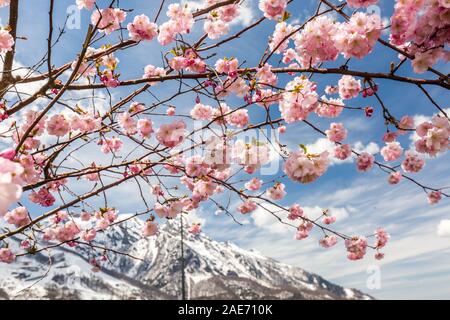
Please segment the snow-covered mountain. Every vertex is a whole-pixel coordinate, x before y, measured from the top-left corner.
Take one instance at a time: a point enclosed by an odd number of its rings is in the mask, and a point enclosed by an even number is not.
[[[14,264],[0,266],[0,299],[179,299],[181,295],[180,223],[175,221],[169,221],[162,227],[156,237],[142,238],[139,232],[143,222],[137,219],[132,219],[111,229],[95,244],[100,247],[105,246],[118,252],[127,254],[108,254],[109,261],[103,263],[100,272],[93,272],[89,261],[94,257],[98,257],[102,250],[84,246],[72,248],[68,246],[59,247],[30,256],[22,257]],[[229,242],[219,243],[204,235],[192,235],[185,233],[184,238],[184,256],[187,297],[191,299],[372,299],[358,290],[344,288],[329,282],[319,276],[243,249]],[[130,256],[142,259],[138,260]]]

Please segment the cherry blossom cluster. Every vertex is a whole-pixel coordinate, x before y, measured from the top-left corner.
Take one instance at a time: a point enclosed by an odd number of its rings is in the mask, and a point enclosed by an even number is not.
[[[339,51],[336,47],[335,40],[338,30],[339,23],[335,22],[329,16],[320,16],[307,23],[301,32],[296,34],[295,39],[295,45],[299,60],[302,66],[307,67],[311,65],[315,65],[320,62],[334,60],[338,57]]]
[[[184,70],[197,73],[204,73],[206,70],[206,64],[198,55],[195,51],[191,49],[186,49],[183,53],[176,56],[168,62],[171,68],[177,71]]]
[[[440,58],[447,62],[449,58],[449,51],[444,47],[449,41],[448,29],[450,24],[448,17],[450,11],[450,7],[447,0],[425,0],[417,1],[410,0],[406,1],[396,1],[394,14],[391,18],[391,30],[390,39],[392,43],[404,49],[415,57],[412,63],[415,72],[422,73],[435,64]]]
[[[239,10],[240,8],[238,4],[231,4],[226,6],[222,6],[217,9],[210,12],[204,24],[204,30],[210,39],[217,39],[223,35],[227,34],[230,28],[229,23],[239,16]],[[205,0],[206,6],[211,6],[217,4],[222,0]]]
[[[445,117],[433,116],[430,122],[425,122],[416,127],[416,132],[420,138],[415,142],[415,146],[416,150],[420,153],[425,153],[431,156],[436,156],[439,152],[443,152],[447,151],[449,147],[450,127],[450,122]]]
[[[384,144],[378,155],[354,149],[347,140],[348,130],[341,121],[335,120],[325,129],[310,125],[333,145],[332,150],[312,153],[303,145],[294,150],[288,149],[279,136],[288,130],[289,125],[315,117],[338,118],[345,109],[354,109],[370,118],[375,110],[372,106],[354,106],[360,93],[363,98],[374,96],[380,102],[377,79],[385,78],[407,82],[448,86],[442,76],[435,80],[408,78],[396,74],[396,66],[391,66],[391,74],[354,71],[353,58],[362,59],[372,51],[384,27],[379,16],[358,11],[349,16],[334,7],[346,20],[338,21],[336,17],[319,11],[302,26],[288,23],[287,0],[259,0],[259,7],[265,18],[277,22],[258,66],[247,66],[245,57],[219,56],[208,51],[242,35],[247,29],[219,42],[209,41],[218,39],[230,31],[241,11],[238,2],[221,5],[222,0],[204,0],[202,10],[194,11],[192,3],[169,3],[166,14],[169,20],[159,25],[145,14],[138,14],[125,25],[128,10],[112,7],[99,9],[95,0],[75,0],[79,9],[92,10],[91,23],[97,27],[88,45],[126,27],[130,39],[96,48],[87,47],[79,57],[51,73],[32,75],[30,80],[9,76],[1,83],[0,120],[6,129],[1,134],[10,139],[14,148],[0,151],[0,216],[3,222],[17,229],[8,232],[25,237],[20,247],[31,254],[39,241],[74,246],[80,241],[93,242],[99,233],[120,222],[115,208],[94,208],[80,197],[78,202],[84,210],[76,214],[64,206],[52,211],[42,224],[33,220],[32,207],[19,202],[21,198],[41,207],[48,208],[58,205],[61,194],[75,195],[70,188],[72,181],[82,179],[92,187],[91,196],[101,195],[100,186],[106,189],[131,180],[148,183],[153,203],[146,203],[144,190],[140,189],[146,208],[141,234],[145,237],[157,236],[159,220],[181,218],[209,200],[232,216],[233,210],[245,215],[254,212],[265,203],[286,200],[289,186],[286,179],[303,184],[312,183],[326,173],[332,160],[349,160],[354,155],[356,170],[366,172],[377,166],[388,174],[388,183],[394,185],[423,169],[425,165],[423,154],[433,157],[449,149],[450,123],[444,112],[416,126],[412,117],[405,116],[398,120],[382,105],[387,131],[382,137]],[[391,23],[391,43],[407,53],[401,58],[414,58],[412,64],[416,73],[425,71],[440,59],[448,60],[449,5],[447,0],[397,0]],[[338,218],[326,209],[319,218],[313,218],[298,203],[282,208],[296,230],[294,238],[298,240],[308,238],[314,228],[320,228],[325,236],[318,241],[321,247],[330,248],[343,238],[349,260],[363,259],[368,248],[376,249],[375,258],[382,259],[389,234],[380,227],[371,235],[350,237],[331,230]],[[149,64],[144,67],[141,79],[119,80],[119,61],[114,53],[156,38],[162,46],[174,45],[163,54],[164,63],[161,67]],[[89,107],[85,110],[78,104],[72,107],[71,100],[52,101],[68,91],[94,88],[115,88],[129,85],[144,84],[142,92],[138,89],[114,106],[112,102],[117,97],[111,94],[111,105],[107,113]],[[23,100],[10,101],[11,89],[22,80],[33,82],[33,78],[51,80],[29,100],[49,100],[58,106],[49,110],[36,107],[22,109]],[[181,87],[188,87],[187,79],[195,79],[195,85],[190,88],[196,103],[184,102],[188,109],[158,98],[153,86],[163,83],[174,78],[180,85],[177,96],[182,96]],[[80,169],[65,166],[72,154],[64,149],[78,140],[94,145],[100,156],[113,159],[106,166],[101,159],[90,160]],[[271,161],[272,146],[282,157],[284,174],[267,181],[258,176],[260,169]],[[301,67],[312,73],[334,73],[342,75],[336,84],[326,86],[322,97],[318,92],[318,80],[297,71]],[[274,141],[249,140],[237,135],[269,126],[280,133]],[[15,51],[12,27],[0,28],[0,53],[10,57]],[[215,198],[228,191],[240,200],[231,210],[217,205]],[[426,191],[429,204],[437,204],[446,194],[445,189],[426,187],[416,182]],[[16,257],[5,241],[0,244],[0,262],[12,263]],[[185,34],[193,33],[196,20],[203,23],[202,37],[193,45]],[[399,137],[410,132],[415,140],[413,150],[403,149]],[[378,2],[374,0],[347,0],[349,8],[365,8]],[[159,101],[151,105],[136,101],[137,94],[146,91]],[[329,68],[325,62],[337,60],[340,55],[349,60],[342,66]],[[187,232],[194,236],[201,232],[201,223],[192,223]],[[185,119],[202,121],[200,130],[189,131],[190,125]],[[252,106],[266,118],[259,124],[254,123]],[[282,55],[280,62],[289,67],[276,67],[272,54]],[[35,236],[27,232],[35,223],[42,232]],[[70,71],[74,72],[72,82],[63,86],[63,80]],[[278,104],[279,115],[275,121],[270,106]],[[94,269],[98,271],[102,258],[90,260]],[[179,182],[174,187],[166,185],[166,178]],[[138,146],[125,156],[131,142]],[[54,161],[62,155],[67,156],[59,165]],[[9,4],[10,0],[0,0],[0,8]],[[230,182],[236,175],[245,175],[243,179]],[[139,151],[146,152],[141,156],[134,155]],[[17,108],[20,113],[11,119]],[[159,182],[149,181],[154,176]],[[206,131],[211,137],[202,136]]]
[[[0,54],[2,54],[12,50],[12,46],[13,47],[15,42],[9,31],[4,29],[0,27]]]
[[[350,17],[350,20],[339,25],[338,30],[334,38],[336,47],[343,55],[346,58],[356,58],[361,59],[371,52],[375,44],[380,37],[381,33],[382,25],[380,17],[375,14],[366,14],[361,12],[357,12]]]
[[[287,6],[287,0],[259,0],[259,8],[264,14],[264,16],[268,19],[275,20],[282,17],[284,13]]]
[[[378,0],[348,0],[347,3],[350,8],[358,8],[367,7],[374,4],[378,3]]]
[[[308,183],[312,182],[316,180],[325,173],[328,167],[329,162],[328,157],[328,152],[325,151],[320,154],[308,154],[305,150],[302,149],[291,152],[291,153],[285,164],[284,170],[290,179],[297,182],[304,183]]]
[[[177,34],[184,34],[189,33],[192,28],[194,23],[194,19],[191,11],[187,5],[174,3],[170,4],[166,13],[170,19],[166,22],[160,25],[159,30],[158,40],[161,45],[167,45],[174,41]]]
[[[297,77],[286,85],[285,91],[282,95],[282,100],[279,105],[280,111],[282,116],[287,123],[291,123],[297,121],[305,120],[311,112],[315,111],[318,105],[318,95],[316,91],[316,83],[312,82],[305,77]]]
[[[125,20],[126,16],[126,12],[118,8],[105,8],[107,9],[94,10],[91,17],[91,22],[93,25],[98,27],[98,29],[106,34],[109,34],[120,28],[121,23]]]

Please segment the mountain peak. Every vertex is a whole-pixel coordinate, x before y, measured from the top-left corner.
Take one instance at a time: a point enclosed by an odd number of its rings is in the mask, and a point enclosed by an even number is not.
[[[144,238],[138,233],[143,221],[126,215],[120,215],[119,220],[128,219],[125,223],[114,226],[97,240],[99,246],[105,246],[115,251],[128,254],[108,254],[108,262],[102,264],[100,272],[93,273],[89,260],[95,256],[91,247],[87,246],[69,247],[58,247],[47,253],[42,252],[33,256],[22,257],[14,264],[0,270],[0,298],[35,298],[112,299],[178,299],[181,295],[181,277],[182,273],[180,219],[167,221],[160,229],[156,237]],[[230,242],[220,243],[204,235],[190,235],[185,230],[183,255],[185,270],[187,296],[191,299],[370,299],[371,297],[353,289],[345,289],[303,269],[287,265],[266,257],[255,251],[245,250]],[[30,286],[32,289],[20,290],[25,288]]]

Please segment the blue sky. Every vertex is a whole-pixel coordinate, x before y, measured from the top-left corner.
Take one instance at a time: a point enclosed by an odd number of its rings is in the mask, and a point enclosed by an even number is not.
[[[393,299],[406,298],[450,298],[450,238],[438,236],[436,230],[441,220],[450,218],[450,206],[447,199],[432,207],[428,205],[425,193],[418,187],[405,181],[394,187],[387,184],[387,175],[376,168],[369,173],[361,174],[356,171],[354,163],[332,165],[327,173],[316,182],[308,185],[301,185],[282,179],[288,190],[288,196],[279,203],[288,206],[295,202],[315,212],[321,208],[330,208],[339,218],[335,228],[350,234],[369,234],[379,226],[383,226],[393,237],[384,251],[387,257],[381,262],[375,260],[371,251],[363,261],[348,262],[342,242],[328,251],[317,246],[321,233],[313,232],[309,239],[301,241],[293,240],[293,231],[280,226],[260,210],[249,216],[237,216],[244,224],[240,227],[224,214],[215,215],[210,202],[195,213],[195,219],[205,220],[204,231],[217,241],[230,240],[247,249],[253,249],[281,261],[301,267],[342,285],[358,288],[376,297]],[[21,5],[19,35],[29,40],[18,40],[17,63],[29,65],[36,62],[46,51],[48,0],[34,0]],[[348,142],[365,149],[372,141],[370,149],[376,151],[375,143],[381,147],[384,128],[380,107],[374,98],[355,98],[348,103],[352,106],[373,106],[376,110],[373,118],[367,119],[361,111],[345,110],[340,119],[349,130]],[[383,100],[397,118],[407,115],[423,118],[436,112],[434,108],[417,87],[384,80],[377,80]],[[215,58],[235,56],[248,67],[257,64],[275,25],[274,21],[265,21],[258,28],[247,33],[244,37],[222,47],[217,56],[209,60],[211,65]],[[120,59],[119,70],[126,78],[140,78],[147,64],[161,65],[161,47],[155,40],[115,54]],[[67,30],[54,50],[53,63],[59,66],[75,58],[84,38],[90,16],[89,11],[81,11],[81,30]],[[449,155],[442,155],[435,159],[429,159],[424,170],[414,177],[428,185],[438,187],[450,185],[449,172]],[[367,71],[389,71],[389,63],[398,61],[396,54],[378,44],[365,61],[351,59],[349,68]],[[288,132],[280,139],[291,148],[301,143],[320,150],[326,145],[315,132],[302,123],[288,124]],[[125,185],[113,192],[110,206],[116,205],[122,212],[134,212],[142,209],[135,189]],[[135,15],[143,13],[153,18],[158,1],[121,0],[121,8],[135,10],[128,13],[127,24]],[[317,1],[297,1],[289,7],[293,20],[303,21]],[[247,1],[246,19],[241,19],[239,24],[233,26],[232,31],[262,16],[256,6],[257,0]],[[187,114],[194,103],[194,95],[185,95],[173,101],[178,114]],[[367,289],[368,269],[376,265],[381,273],[381,289]],[[448,92],[437,87],[431,87],[429,93],[445,108],[450,108]],[[75,0],[56,0],[57,25],[62,26],[66,10]],[[320,94],[327,84],[336,84],[340,77],[336,75],[314,75],[313,80],[318,82]],[[249,110],[252,123],[259,123],[266,116],[260,107],[252,105]],[[160,98],[169,97],[175,85],[162,84],[152,90]],[[380,11],[383,18],[392,14],[393,1],[380,0]],[[114,100],[124,97],[138,87],[128,87],[111,90]],[[312,114],[310,120],[325,130],[334,119],[322,119]],[[399,75],[413,75],[408,61],[399,71]],[[114,33],[100,43],[116,43],[119,39],[119,33]],[[136,100],[147,103],[154,102],[153,95],[146,93]],[[403,136],[400,141],[406,150],[411,142],[410,136]],[[202,33],[197,28],[185,39],[196,39]],[[226,101],[231,106],[238,106],[243,103],[234,97]],[[1,23],[5,25],[7,8],[0,10]],[[340,58],[326,66],[339,66],[345,61]],[[279,85],[284,86],[289,76],[280,76]],[[278,107],[272,106],[272,117],[279,117]],[[439,65],[440,71],[449,72],[449,65]],[[274,56],[270,62],[276,66],[281,56]],[[220,202],[227,201],[225,195],[215,198]],[[98,4],[102,8],[108,1],[99,0]],[[279,174],[272,177],[262,176],[263,180],[275,179]],[[77,98],[89,92],[77,93]],[[162,15],[159,24],[167,18]],[[233,198],[235,207],[240,203]],[[422,77],[433,77],[429,73]]]

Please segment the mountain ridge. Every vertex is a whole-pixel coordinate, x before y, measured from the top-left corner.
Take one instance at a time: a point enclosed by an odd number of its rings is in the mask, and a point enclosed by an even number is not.
[[[138,233],[144,223],[138,219],[131,219],[113,227],[96,239],[96,244],[108,246],[109,249],[127,254],[108,254],[108,262],[103,265],[99,272],[92,272],[92,265],[88,262],[94,257],[98,258],[90,246],[57,247],[48,252],[20,258],[16,263],[0,269],[0,299],[180,299],[181,293],[180,225],[176,220],[169,221],[161,227],[156,237],[144,238]],[[230,242],[217,242],[202,234],[196,235],[185,233],[184,252],[186,295],[188,299],[373,299],[372,297],[354,289],[348,289],[332,283],[317,275],[296,267],[285,264],[252,251],[245,250]],[[143,259],[135,259],[131,256]]]

